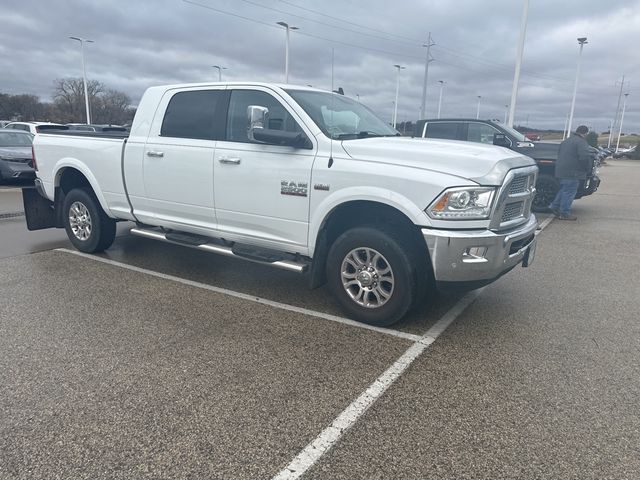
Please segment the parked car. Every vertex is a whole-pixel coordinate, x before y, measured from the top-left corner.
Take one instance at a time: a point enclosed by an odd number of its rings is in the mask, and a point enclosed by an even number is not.
[[[31,179],[35,178],[35,172],[33,167],[32,146],[32,142],[33,136],[27,132],[2,129],[0,129],[0,181],[4,181],[10,179]]]
[[[612,156],[617,159],[620,158],[627,158],[631,156],[636,150],[637,146],[632,146],[634,147],[626,148],[621,148],[614,152]]]
[[[471,119],[429,119],[416,122],[414,136],[418,137],[457,140],[489,144],[505,147],[532,158],[536,161],[539,171],[536,186],[536,193],[532,208],[536,212],[548,212],[548,206],[553,200],[559,188],[559,183],[555,176],[555,163],[557,159],[559,148],[559,143],[544,142],[532,142],[519,132],[500,123],[494,121]],[[590,195],[596,191],[600,183],[595,164],[586,180],[581,181],[576,198]]]
[[[5,129],[9,129],[25,131],[30,133],[34,135],[38,133],[42,132],[46,130],[56,129],[60,129],[65,130],[69,128],[64,125],[48,122],[11,122],[4,127]]]
[[[11,123],[11,121],[5,120],[0,120],[0,128],[3,128],[10,123]]]

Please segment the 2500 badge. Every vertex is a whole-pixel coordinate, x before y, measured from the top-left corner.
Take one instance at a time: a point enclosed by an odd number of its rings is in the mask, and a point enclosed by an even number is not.
[[[307,197],[308,195],[308,182],[298,182],[282,180],[281,183],[281,195],[287,195]]]

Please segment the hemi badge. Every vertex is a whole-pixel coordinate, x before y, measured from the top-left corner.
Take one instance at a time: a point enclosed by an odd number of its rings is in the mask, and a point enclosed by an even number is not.
[[[329,191],[330,189],[330,185],[326,184],[315,184],[314,186],[314,190]]]

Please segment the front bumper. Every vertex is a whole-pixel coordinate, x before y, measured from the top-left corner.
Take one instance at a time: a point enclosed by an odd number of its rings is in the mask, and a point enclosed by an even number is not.
[[[422,229],[423,236],[428,247],[437,287],[441,290],[466,290],[480,287],[492,282],[522,262],[531,250],[532,255],[535,248],[535,234],[538,220],[532,214],[526,224],[504,232],[497,233],[490,230],[473,230],[467,231]]]

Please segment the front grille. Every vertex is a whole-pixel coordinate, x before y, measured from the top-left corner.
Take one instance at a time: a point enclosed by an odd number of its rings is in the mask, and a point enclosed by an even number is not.
[[[516,194],[520,193],[525,192],[528,186],[528,176],[521,176],[515,178],[511,183],[509,187],[509,194]]]
[[[507,222],[521,216],[523,212],[524,202],[520,201],[513,203],[507,204],[504,209],[501,219],[501,223]]]

